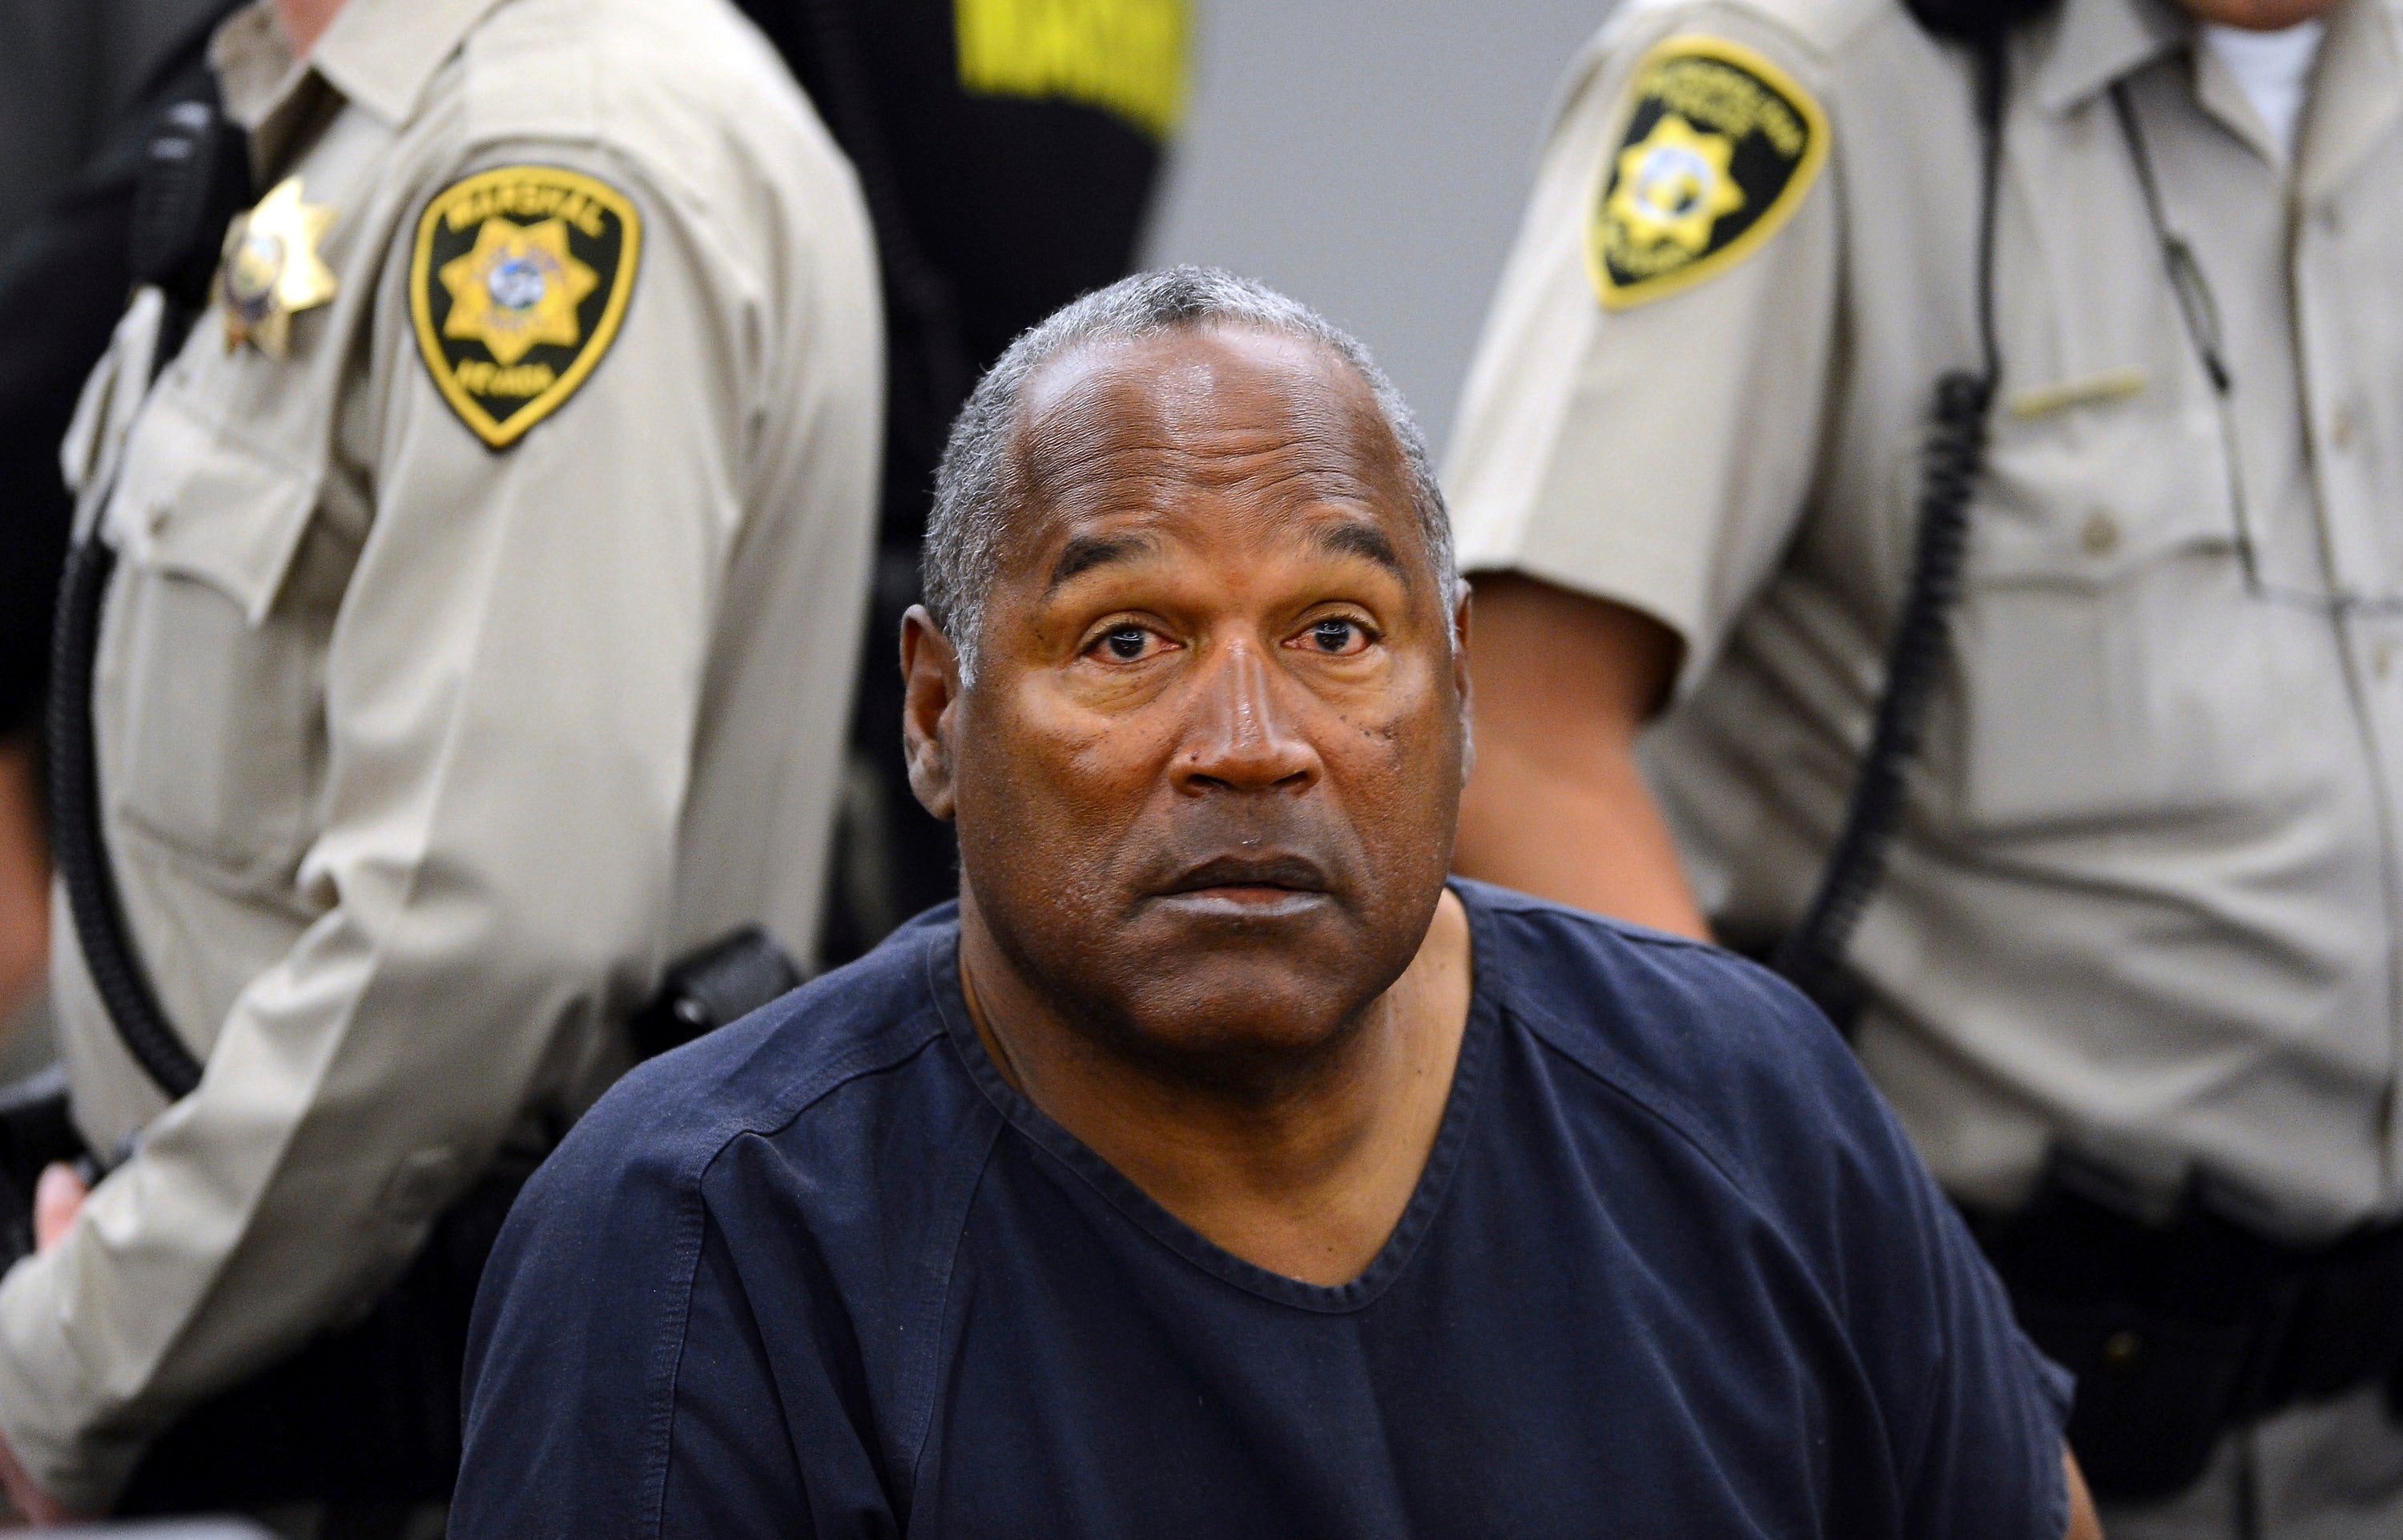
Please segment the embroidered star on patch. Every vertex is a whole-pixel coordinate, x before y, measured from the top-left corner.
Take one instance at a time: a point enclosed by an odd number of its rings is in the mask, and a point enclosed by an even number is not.
[[[641,221],[631,201],[595,178],[558,168],[520,165],[482,172],[452,185],[434,199],[419,222],[410,284],[412,319],[423,356],[439,392],[465,423],[492,449],[506,448],[567,400],[605,354],[622,320],[639,262]]]
[[[1604,305],[1619,310],[1675,292],[1741,261],[1776,232],[1808,191],[1827,154],[1828,126],[1816,100],[1768,60],[1742,45],[1707,37],[1678,37],[1655,48],[1635,71],[1620,146],[1604,166],[1588,234],[1589,272]]]

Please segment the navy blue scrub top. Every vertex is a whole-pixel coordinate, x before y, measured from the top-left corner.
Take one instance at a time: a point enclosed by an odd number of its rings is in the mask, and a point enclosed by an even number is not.
[[[955,911],[931,911],[868,957],[627,1078],[577,1127],[518,1202],[483,1283],[470,1351],[467,1444],[451,1533],[456,1537],[610,1536],[1718,1536],[2058,1540],[2067,1526],[2061,1441],[2069,1387],[2015,1329],[2001,1288],[1841,1043],[1809,1004],[1766,972],[1715,950],[1470,882],[1457,883],[1473,928],[1474,997],[1454,1085],[1424,1173],[1395,1232],[1363,1275],[1339,1287],[1307,1284],[1243,1262],[1182,1224],[1004,1083],[975,1035],[957,984]]]

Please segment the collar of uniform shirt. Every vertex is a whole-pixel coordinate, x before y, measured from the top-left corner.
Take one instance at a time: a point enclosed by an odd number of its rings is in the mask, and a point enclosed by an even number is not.
[[[427,83],[472,29],[499,0],[347,0],[313,49],[309,62],[347,98],[396,128],[412,118]]]
[[[2064,0],[2060,14],[2039,32],[2034,49],[2033,90],[2035,100],[2049,112],[2059,114],[2083,104],[2132,71],[2187,42],[2189,33],[2183,13],[2166,0]]]
[[[290,95],[308,68],[292,55],[274,14],[271,0],[254,0],[253,4],[233,11],[212,34],[207,51],[211,69],[218,82],[227,117],[243,129],[254,132]]]
[[[230,16],[212,38],[209,57],[224,89],[228,116],[253,130],[271,117],[306,73],[313,70],[346,98],[396,129],[410,119],[433,76],[497,0],[347,0],[304,61],[294,57],[273,16],[271,0],[258,0]]]

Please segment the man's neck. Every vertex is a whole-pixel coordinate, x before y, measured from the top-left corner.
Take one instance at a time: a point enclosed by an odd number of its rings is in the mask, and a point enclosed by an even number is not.
[[[347,0],[272,0],[274,14],[295,57],[306,57]]]
[[[1460,901],[1447,890],[1414,962],[1334,1047],[1291,1074],[1213,1086],[1198,1076],[1168,1075],[1111,1049],[1071,1023],[1021,979],[966,902],[963,906],[961,974],[980,1036],[998,1068],[1018,1089],[1183,1222],[1224,1250],[1273,1272],[1328,1286],[1351,1281],[1372,1260],[1410,1203],[1440,1125],[1465,1032],[1470,995],[1470,932]]]

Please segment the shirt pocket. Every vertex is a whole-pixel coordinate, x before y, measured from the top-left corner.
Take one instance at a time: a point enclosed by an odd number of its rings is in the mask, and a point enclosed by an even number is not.
[[[1999,414],[1971,522],[1969,558],[1953,641],[1959,681],[1963,814],[1974,832],[2040,835],[2179,816],[2257,798],[2275,777],[2279,755],[2277,666],[2259,605],[2249,601],[2240,559],[2220,421],[2208,402],[2178,404],[2139,397],[2025,420]]]
[[[212,428],[172,389],[156,393],[138,422],[105,515],[105,532],[119,554],[95,687],[106,783],[103,789],[114,822],[253,885],[287,878],[304,848],[316,765],[326,617],[278,601],[313,515],[320,476]]]

